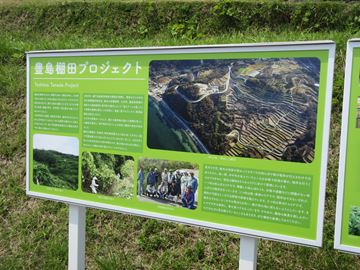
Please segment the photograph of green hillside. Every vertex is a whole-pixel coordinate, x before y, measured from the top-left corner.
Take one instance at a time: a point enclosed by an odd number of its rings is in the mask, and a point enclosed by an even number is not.
[[[83,152],[82,157],[82,191],[90,193],[107,195],[122,198],[132,198],[134,190],[134,161],[133,157],[105,153],[87,152]]]
[[[57,188],[61,188],[75,190],[78,188],[78,152],[79,146],[78,139],[73,137],[58,136],[52,135],[35,134],[33,138],[33,182],[38,185],[43,185]]]
[[[149,148],[157,149],[264,159],[309,163],[314,160],[320,65],[320,60],[316,58],[261,58],[253,59],[199,60],[171,60],[151,61],[150,68],[147,144]]]

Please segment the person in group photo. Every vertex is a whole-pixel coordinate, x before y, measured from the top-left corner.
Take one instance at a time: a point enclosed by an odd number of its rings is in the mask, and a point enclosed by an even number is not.
[[[192,189],[193,192],[195,197],[195,201],[199,200],[198,199],[198,179],[195,177],[194,172],[190,172],[190,179],[189,184],[191,185]]]
[[[177,187],[176,182],[177,181],[173,180],[168,191],[168,199],[174,201],[176,204],[178,200],[179,191]]]
[[[167,168],[164,168],[163,172],[161,174],[161,182],[166,182],[167,184],[170,174]]]
[[[170,188],[170,187],[172,183],[172,179],[174,174],[173,170],[170,170],[167,178],[168,188],[169,190]]]
[[[164,173],[161,175],[166,177],[162,177],[162,180],[157,190],[158,190],[158,194],[159,198],[164,199],[166,199],[168,191],[168,184],[167,180],[168,178],[168,174],[164,175]]]
[[[181,176],[182,178],[180,170],[177,170],[174,175],[172,181],[174,181],[176,186],[177,195],[179,198],[180,200],[181,192]]]
[[[191,179],[187,171],[185,171],[182,176],[181,179],[181,194],[185,194],[184,193],[186,190],[186,188]]]
[[[143,194],[144,193],[143,190],[143,186],[145,177],[144,173],[142,169],[143,168],[139,166],[138,175],[138,194],[139,196]]]
[[[183,193],[181,201],[182,201],[182,206],[189,209],[195,209],[194,204],[195,198],[193,190],[191,185],[188,185],[186,189],[185,193]]]
[[[155,167],[154,170],[155,185],[158,186],[160,184],[161,180],[161,176],[158,170],[159,169]]]
[[[192,188],[192,191],[195,193],[197,191],[198,185],[198,179],[195,177],[193,172],[190,172],[190,179],[189,184]]]
[[[147,183],[146,194],[151,197],[153,197],[157,194],[155,185],[156,183],[156,178],[157,176],[155,172],[154,168],[151,168],[149,173],[147,177]]]

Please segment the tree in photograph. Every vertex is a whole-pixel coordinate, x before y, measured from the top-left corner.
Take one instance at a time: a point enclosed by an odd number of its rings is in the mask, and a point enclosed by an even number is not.
[[[53,176],[52,176],[47,166],[43,164],[39,163],[35,163],[34,166],[34,173],[33,178],[34,176],[34,181],[36,184],[49,185]]]
[[[82,158],[82,169],[83,181],[91,178],[91,175],[95,176],[96,174],[96,167],[94,163],[94,159],[91,153],[89,152],[84,152]]]
[[[133,193],[134,171],[134,162],[132,157],[111,154],[88,152],[84,152],[82,156],[82,183],[83,191],[93,193],[97,193],[115,196],[118,197],[127,198],[131,197]],[[93,181],[96,186],[94,188]],[[93,189],[90,189],[92,185]]]
[[[351,209],[349,221],[349,234],[354,235],[360,236],[360,207],[352,207]]]

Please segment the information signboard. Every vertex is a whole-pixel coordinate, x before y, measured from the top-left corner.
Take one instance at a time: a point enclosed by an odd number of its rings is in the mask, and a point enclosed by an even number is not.
[[[335,45],[332,41],[312,42],[210,46],[171,47],[32,52],[27,54],[27,194],[37,197],[183,223],[249,235],[321,247],[332,85]]]
[[[338,186],[337,195],[336,221],[335,228],[335,240],[334,244],[335,248],[350,252],[360,253],[360,182],[359,184],[360,170],[357,155],[360,148],[360,84],[359,80],[360,68],[360,39],[353,39],[348,42],[347,49],[345,75],[341,134]]]

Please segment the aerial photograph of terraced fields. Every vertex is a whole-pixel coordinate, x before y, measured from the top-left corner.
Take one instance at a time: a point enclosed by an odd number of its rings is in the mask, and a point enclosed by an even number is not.
[[[191,60],[171,60],[151,61],[150,66],[147,144],[149,148],[156,149],[264,159],[309,163],[313,161],[314,157],[320,69],[320,60],[316,58],[255,58],[249,59]]]

